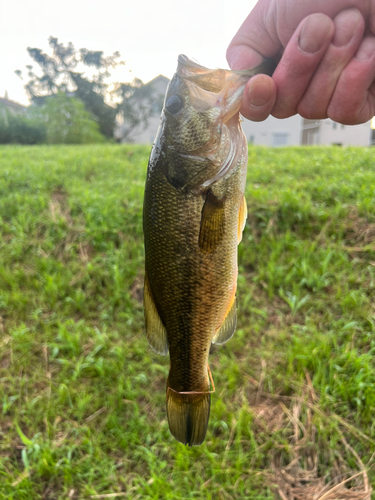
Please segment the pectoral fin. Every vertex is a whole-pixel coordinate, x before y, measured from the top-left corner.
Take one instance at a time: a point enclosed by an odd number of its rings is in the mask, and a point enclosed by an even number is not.
[[[229,311],[224,320],[224,321],[219,329],[216,333],[212,340],[212,344],[223,344],[229,340],[233,335],[235,331],[237,323],[237,314],[236,299],[234,295],[232,304],[230,307]]]
[[[242,239],[242,234],[246,223],[247,215],[247,206],[245,197],[243,196],[240,207],[239,211],[238,224],[238,245]]]
[[[206,199],[202,210],[199,240],[199,246],[203,253],[213,253],[224,238],[225,230],[225,221],[224,198],[218,199],[210,189],[207,193]]]
[[[148,343],[155,352],[159,354],[166,355],[168,352],[168,345],[166,329],[161,320],[155,305],[146,273],[145,279],[144,292],[144,307],[145,313],[146,335]]]

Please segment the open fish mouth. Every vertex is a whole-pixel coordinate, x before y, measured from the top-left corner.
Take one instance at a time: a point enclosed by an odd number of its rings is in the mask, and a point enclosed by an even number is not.
[[[226,75],[227,71],[222,69],[208,69],[200,65],[196,62],[183,55],[179,55],[178,62],[177,72],[181,77],[194,83],[204,90],[217,94],[224,89],[226,82]]]
[[[192,105],[201,110],[219,106],[223,108],[223,114],[222,119],[224,124],[226,122],[239,111],[244,88],[248,80],[253,76],[262,72],[268,74],[272,74],[277,64],[271,59],[265,60],[262,65],[256,68],[236,71],[221,69],[209,69],[188,58],[186,55],[180,54],[178,58],[177,74],[183,79],[188,86]]]
[[[183,54],[178,55],[178,63],[177,72],[182,76],[193,76],[199,74],[212,75],[213,73],[222,75],[222,78],[225,79],[225,73],[229,73],[241,76],[242,75],[247,77],[248,79],[256,74],[263,73],[271,76],[276,66],[276,62],[272,59],[265,59],[261,65],[255,68],[250,69],[238,70],[212,69],[206,68]]]

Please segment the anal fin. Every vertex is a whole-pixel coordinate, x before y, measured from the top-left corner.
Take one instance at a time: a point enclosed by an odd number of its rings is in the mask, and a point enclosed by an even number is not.
[[[165,327],[161,320],[157,310],[155,304],[151,291],[148,279],[146,273],[144,288],[144,309],[145,313],[146,335],[148,343],[155,352],[159,354],[166,355],[168,352],[168,345],[166,328]]]
[[[219,329],[214,336],[212,340],[212,344],[223,344],[229,340],[233,335],[235,331],[237,323],[237,314],[236,299],[234,295],[233,301],[227,314],[222,324]]]
[[[238,220],[238,245],[242,239],[242,234],[246,223],[247,215],[247,206],[245,197],[243,196],[240,207],[239,211]]]

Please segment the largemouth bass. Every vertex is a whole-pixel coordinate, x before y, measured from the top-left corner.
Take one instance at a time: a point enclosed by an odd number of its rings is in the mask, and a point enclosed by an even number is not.
[[[259,73],[271,74],[274,67],[273,61],[266,61],[255,69],[236,72],[222,69],[210,70],[181,55],[178,59],[178,68],[167,89],[159,130],[150,157],[147,174],[144,202],[145,275],[144,302],[147,339],[153,350],[162,354],[170,353],[170,368],[167,384],[167,414],[171,433],[180,442],[191,445],[201,444],[205,438],[210,412],[210,382],[208,372],[208,356],[211,343],[221,344],[230,339],[236,327],[237,245],[241,239],[247,213],[244,196],[247,162],[247,143],[240,124],[239,111],[244,87],[250,77]]]

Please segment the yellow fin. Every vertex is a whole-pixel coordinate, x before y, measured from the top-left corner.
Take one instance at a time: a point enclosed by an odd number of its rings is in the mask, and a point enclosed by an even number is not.
[[[242,239],[242,234],[246,223],[247,215],[247,206],[245,197],[243,196],[240,207],[239,211],[238,226],[238,245]]]
[[[204,441],[208,424],[210,412],[210,394],[187,394],[183,395],[170,390],[167,391],[167,413],[170,431],[175,438],[182,443],[190,446],[199,445]]]
[[[220,199],[216,198],[210,189],[207,193],[206,199],[202,210],[199,240],[199,246],[203,253],[213,253],[224,237],[225,231],[225,221],[224,198]]]
[[[150,288],[149,282],[146,273],[144,288],[144,309],[145,313],[146,335],[148,343],[155,352],[159,354],[166,355],[168,352],[168,345],[166,329],[161,320],[155,305]]]
[[[214,336],[212,340],[212,344],[223,344],[229,340],[233,335],[235,331],[237,323],[237,314],[236,299],[234,294],[233,301],[225,318],[221,326]]]

